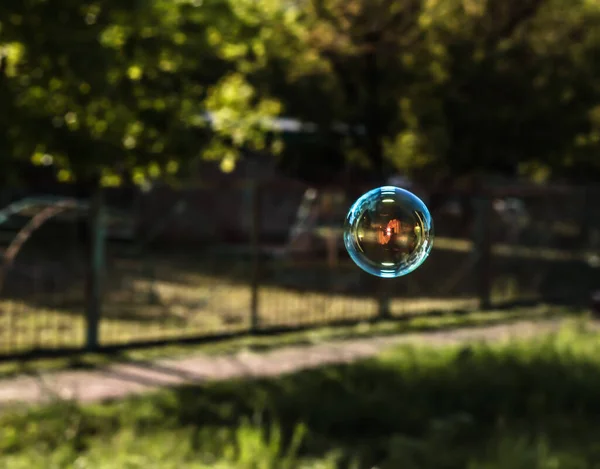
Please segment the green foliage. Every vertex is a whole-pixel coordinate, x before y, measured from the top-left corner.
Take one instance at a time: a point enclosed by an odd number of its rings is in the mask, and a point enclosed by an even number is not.
[[[260,95],[239,71],[245,69],[231,50],[243,43],[252,32],[245,29],[229,1],[209,0],[205,2],[152,0],[148,1],[89,2],[32,0],[25,2],[5,2],[0,6],[2,65],[0,80],[2,127],[6,129],[0,151],[12,158],[29,159],[37,164],[54,163],[59,169],[59,179],[68,180],[74,174],[85,178],[103,168],[104,181],[117,182],[124,169],[137,169],[137,173],[154,177],[174,171],[175,164],[202,156],[203,149],[214,141],[228,150],[218,158],[224,158],[243,147],[261,148],[266,145],[257,133],[256,124],[279,112],[277,102]],[[237,125],[219,126],[214,133],[203,117],[207,111],[222,113],[232,110],[245,118]],[[214,41],[215,26],[222,30],[232,31],[232,42]],[[229,96],[224,102],[214,96]]]
[[[56,166],[61,181],[100,173],[104,184],[119,184],[124,173],[133,171],[135,180],[174,175],[201,157],[221,161],[223,170],[231,170],[245,149],[280,153],[283,142],[273,137],[269,119],[282,113],[319,125],[314,140],[326,143],[301,148],[302,153],[318,152],[320,156],[343,154],[351,165],[454,174],[518,168],[523,174],[540,179],[561,172],[566,176],[584,177],[600,170],[596,156],[600,143],[600,88],[597,83],[600,42],[600,9],[594,0],[409,0],[314,0],[305,2],[236,0],[154,0],[140,1],[8,0],[0,5],[0,140],[2,174],[7,175],[14,160]],[[342,122],[350,125],[341,138],[331,138],[331,127]],[[282,156],[298,160],[293,151]]]
[[[600,386],[599,346],[594,332],[576,325],[536,342],[511,342],[503,345],[438,348],[404,347],[370,360],[353,365],[327,367],[272,379],[230,382],[183,388],[109,404],[80,407],[66,402],[27,411],[9,411],[0,416],[0,467],[99,468],[111,467],[248,468],[407,468],[564,469],[597,468],[600,455],[596,422],[600,407],[597,397]]]
[[[586,158],[576,143],[577,134],[589,132],[590,123],[587,113],[596,106],[599,96],[590,65],[598,50],[597,27],[600,16],[588,8],[588,2],[574,2],[530,0],[526,2],[492,2],[459,13],[460,32],[456,31],[446,17],[438,18],[435,28],[439,40],[450,45],[447,49],[450,78],[440,88],[450,142],[445,164],[460,171],[506,165],[519,166],[526,172],[528,164],[560,170],[572,164],[575,157],[582,163]]]
[[[461,175],[470,172],[519,169],[524,175],[543,177],[551,172],[574,175],[600,168],[595,154],[599,143],[596,114],[600,93],[595,78],[599,39],[600,16],[596,1],[528,0],[413,1],[409,2],[319,0],[305,3],[301,18],[308,31],[301,37],[305,49],[320,59],[310,67],[298,63],[288,68],[305,70],[280,97],[286,106],[313,121],[361,123],[365,125],[366,135],[351,134],[344,143],[344,152],[359,160],[368,159],[376,169],[387,159],[389,165],[409,172],[423,170]],[[298,57],[297,62],[305,61],[306,54]]]

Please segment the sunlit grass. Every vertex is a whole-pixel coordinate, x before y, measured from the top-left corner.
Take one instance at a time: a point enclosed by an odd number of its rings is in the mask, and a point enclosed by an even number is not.
[[[103,298],[99,340],[105,345],[151,340],[192,337],[248,331],[251,323],[251,290],[249,286],[201,275],[188,276],[185,281],[139,278],[124,279]],[[80,297],[53,295],[35,303],[26,301],[0,300],[0,353],[12,353],[42,348],[83,347],[86,327],[84,300]],[[378,312],[378,299],[337,294],[296,291],[268,285],[261,287],[259,295],[259,321],[262,326],[316,326],[339,321],[362,321],[376,319]],[[474,310],[477,306],[476,298],[398,298],[390,301],[391,315],[399,317],[405,314],[427,313],[433,311]]]
[[[139,349],[134,348],[115,354],[108,355],[85,353],[68,358],[31,360],[24,362],[11,361],[0,363],[0,377],[6,377],[25,372],[61,369],[75,367],[94,367],[116,361],[145,360],[168,357],[186,356],[192,353],[213,354],[226,354],[235,353],[245,349],[264,350],[295,344],[317,344],[334,340],[348,340],[419,332],[440,331],[471,327],[482,327],[521,321],[573,317],[575,321],[584,320],[585,312],[544,305],[533,307],[513,308],[509,310],[478,311],[462,314],[416,315],[407,320],[360,321],[354,325],[319,327],[297,332],[279,333],[275,335],[243,335],[229,339],[197,344],[173,345]]]

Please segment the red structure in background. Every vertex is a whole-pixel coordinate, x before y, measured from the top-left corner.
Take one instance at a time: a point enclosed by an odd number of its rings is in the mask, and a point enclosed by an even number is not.
[[[400,221],[396,219],[392,219],[394,220],[390,220],[384,230],[380,230],[378,233],[378,243],[382,245],[389,243],[394,235],[400,233],[401,225]]]

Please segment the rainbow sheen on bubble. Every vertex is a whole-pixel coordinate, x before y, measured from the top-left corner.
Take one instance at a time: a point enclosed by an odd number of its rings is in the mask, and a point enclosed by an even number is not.
[[[384,186],[370,191],[360,197],[351,207],[346,218],[344,230],[344,243],[349,255],[356,264],[365,271],[373,275],[384,278],[393,278],[407,275],[423,264],[432,249],[434,233],[432,219],[428,209],[421,199],[409,191],[394,186]]]

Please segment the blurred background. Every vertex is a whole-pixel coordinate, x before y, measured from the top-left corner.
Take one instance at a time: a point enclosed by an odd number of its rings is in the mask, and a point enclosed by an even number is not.
[[[600,225],[600,1],[591,0],[1,0],[0,7],[0,356],[4,360],[62,355],[257,333],[268,334],[307,328],[433,317],[454,318],[476,313],[519,315],[522,307],[553,306],[564,312],[594,309],[600,297]],[[430,258],[412,275],[392,280],[371,277],[349,261],[341,235],[347,209],[363,192],[387,183],[409,189],[423,199],[432,213],[436,237]]]

